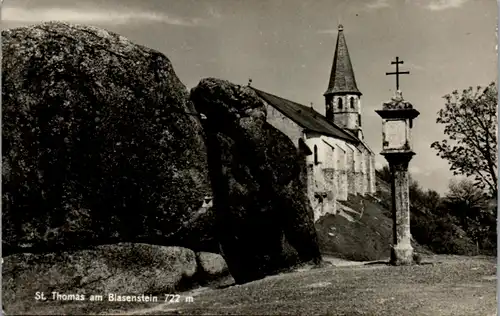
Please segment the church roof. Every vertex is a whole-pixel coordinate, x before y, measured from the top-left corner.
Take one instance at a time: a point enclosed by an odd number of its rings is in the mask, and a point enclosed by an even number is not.
[[[357,143],[361,141],[354,136],[328,120],[322,115],[311,108],[300,104],[268,93],[251,87],[262,99],[275,108],[287,117],[303,128],[307,130]]]
[[[351,93],[361,95],[361,92],[358,90],[352,65],[343,31],[343,26],[339,24],[338,34],[331,73],[328,88],[324,95],[336,93]]]

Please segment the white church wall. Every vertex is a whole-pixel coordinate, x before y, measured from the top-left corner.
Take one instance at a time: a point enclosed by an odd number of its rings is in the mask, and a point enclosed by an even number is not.
[[[364,187],[365,194],[370,193],[371,193],[370,185],[371,175],[371,159],[372,153],[365,149],[364,160],[363,180],[363,189]]]
[[[326,155],[325,150],[325,145],[321,139],[321,135],[317,134],[307,133],[304,140],[306,144],[311,150],[314,154],[307,156],[307,164],[313,164],[315,168],[321,167],[325,162]]]
[[[330,141],[331,138],[326,136],[321,136],[321,140],[322,144],[321,143],[324,160],[323,165],[323,169],[331,169],[335,168],[336,161],[335,160],[335,144]]]
[[[371,155],[370,162],[370,192],[373,194],[377,193],[376,192],[376,185],[375,160],[375,156],[373,155]]]
[[[362,195],[370,193],[370,179],[371,175],[369,171],[370,167],[370,161],[372,154],[363,144],[359,144],[357,148],[360,157],[359,162],[360,167],[357,173],[356,180],[357,178],[357,192]]]
[[[314,154],[307,156],[306,161],[307,166],[310,177],[310,181],[308,183],[308,194],[313,211],[315,222],[324,214],[327,209],[326,201],[325,185],[321,168],[324,162],[324,150],[322,147],[322,142],[319,134],[311,133],[305,133],[304,138],[305,145],[306,144]]]
[[[355,192],[356,194],[360,194],[360,184],[361,176],[360,178],[361,172],[361,165],[360,163],[362,159],[362,153],[358,147],[356,147],[354,151],[354,184]]]
[[[327,214],[335,214],[336,208],[335,191],[334,193],[335,186],[333,182],[334,150],[330,145],[324,142],[322,135],[315,133],[306,133],[305,142],[314,153],[308,159],[308,164],[311,168],[313,176],[313,181],[311,203],[313,207],[315,219],[316,220]]]
[[[346,160],[346,168],[345,168],[347,176],[348,192],[348,194],[353,194],[355,195],[357,193],[356,188],[356,173],[355,169],[356,159],[356,147],[348,143],[344,143],[346,144],[346,151],[347,155]]]
[[[376,193],[376,187],[375,164],[375,156],[373,152],[369,148],[367,144],[363,142],[362,144],[359,144],[358,148],[363,151],[364,162],[364,166],[362,171],[365,175],[363,177],[363,189],[366,194],[372,194]]]
[[[368,150],[357,147],[340,139],[310,132],[304,133],[303,128],[285,116],[273,107],[266,103],[267,117],[267,122],[287,135],[298,148],[300,138],[304,139],[305,143],[311,150],[313,154],[306,156],[307,172],[307,193],[315,213],[315,220],[324,215],[330,213],[335,214],[337,209],[337,201],[346,201],[349,194],[356,194],[375,193],[376,188],[375,181],[374,155]],[[314,145],[317,149],[316,162],[314,155]]]
[[[340,170],[343,165],[343,150],[338,145],[336,139],[329,137],[324,139],[327,144],[332,148],[333,155],[331,164],[332,168],[331,174],[333,186],[333,191],[335,195],[335,199],[337,200],[341,199],[340,184],[341,186],[340,179]]]
[[[299,139],[304,137],[303,128],[299,125],[294,122],[284,115],[279,111],[264,101],[267,113],[266,121],[274,127],[281,131],[291,139],[296,147],[298,148]]]
[[[336,172],[337,176],[337,184],[338,196],[338,200],[342,201],[346,201],[348,196],[347,174],[346,170],[347,158],[347,153],[345,149],[337,144],[338,150],[338,171]]]
[[[358,194],[363,195],[365,195],[366,190],[365,179],[367,178],[366,171],[365,162],[366,162],[365,158],[366,154],[364,148],[359,148],[358,146],[359,164],[359,170],[357,173],[357,188]]]
[[[337,190],[337,186],[335,174],[336,168],[335,145],[329,140],[332,138],[325,136],[321,136],[322,146],[324,154],[325,160],[322,167],[323,177],[322,177],[325,184],[325,190],[326,194],[324,214],[330,213],[331,214],[336,214],[337,206],[336,200],[338,195]]]
[[[332,139],[332,143],[334,143],[336,147],[335,154],[336,160],[335,179],[337,195],[336,200],[343,201],[347,200],[348,194],[348,190],[347,165],[347,160],[348,156],[347,153],[346,144],[344,141],[336,139]]]

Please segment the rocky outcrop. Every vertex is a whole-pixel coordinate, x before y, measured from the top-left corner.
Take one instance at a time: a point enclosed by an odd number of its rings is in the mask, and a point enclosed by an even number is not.
[[[198,277],[205,281],[209,281],[215,279],[228,275],[229,273],[228,267],[223,257],[219,254],[212,253],[206,252],[200,252],[196,254],[196,260],[198,264]]]
[[[167,247],[143,244],[122,243],[113,245],[102,245],[91,249],[68,252],[38,254],[20,253],[5,257],[2,269],[2,297],[6,314],[27,314],[36,302],[35,295],[43,292],[46,299],[51,300],[57,299],[56,291],[59,295],[78,295],[67,301],[84,301],[90,303],[91,295],[102,295],[107,301],[110,294],[137,296],[153,294],[164,300],[164,293],[174,293],[187,285],[197,270],[195,253],[189,249],[177,247]]]
[[[122,36],[93,27],[58,23],[46,23],[38,25],[2,31],[2,173],[3,177],[2,206],[3,252],[49,251],[99,243],[128,241],[180,245],[201,251],[218,251],[218,244],[214,242],[210,206],[203,207],[205,197],[212,195],[210,185],[202,127],[195,109],[189,100],[187,90],[177,77],[168,58],[156,51],[132,43]]]
[[[238,86],[218,79],[204,79],[191,92],[191,98],[197,110],[207,117],[202,122],[207,136],[208,157],[214,195],[214,206],[217,236],[221,244],[222,252],[231,273],[237,283],[247,282],[275,273],[287,265],[283,251],[283,239],[285,235],[288,242],[296,249],[301,261],[320,261],[312,210],[307,199],[304,178],[305,166],[301,164],[302,158],[289,138],[266,122],[266,112],[264,104],[251,88]]]
[[[305,191],[305,172],[301,157],[288,137],[267,123],[264,105],[252,90],[215,79],[203,80],[192,92],[191,101],[185,87],[177,77],[168,58],[156,51],[132,43],[121,36],[93,27],[52,22],[3,31],[2,89],[3,121],[2,167],[3,183],[2,194],[3,254],[69,252],[98,245],[128,242],[183,246],[197,251],[222,252],[231,273],[238,283],[254,280],[279,271],[297,261],[320,261],[311,210]],[[31,254],[31,263],[43,259],[43,254]],[[208,118],[202,125],[199,110]]]

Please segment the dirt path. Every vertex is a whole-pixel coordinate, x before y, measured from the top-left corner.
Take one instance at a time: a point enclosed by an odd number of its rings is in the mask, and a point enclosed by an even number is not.
[[[333,264],[334,267],[341,267],[358,266],[362,266],[367,264],[371,264],[382,261],[383,260],[373,261],[351,261],[343,259],[333,257],[329,256],[323,256],[323,260],[327,261]],[[385,261],[389,262],[389,257]]]
[[[426,258],[427,265],[407,267],[392,267],[380,264],[364,265],[339,259],[327,258],[335,266],[319,269],[307,270],[274,276],[246,284],[218,290],[204,288],[189,292],[181,293],[181,297],[192,298],[192,302],[168,303],[120,313],[125,315],[196,314],[235,314],[258,315],[272,314],[333,315],[496,315],[496,258],[477,257],[473,258],[453,256],[435,256]]]

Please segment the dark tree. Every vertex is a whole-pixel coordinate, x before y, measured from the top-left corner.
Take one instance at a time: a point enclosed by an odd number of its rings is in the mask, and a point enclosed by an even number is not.
[[[438,151],[438,155],[450,163],[450,169],[457,175],[464,175],[468,177],[474,177],[476,185],[480,188],[486,190],[493,196],[497,196],[497,105],[498,91],[494,82],[484,89],[479,86],[475,91],[472,87],[463,90],[461,94],[456,90],[443,97],[446,101],[445,108],[440,110],[436,122],[445,125],[444,131],[448,139],[434,142],[431,147]]]
[[[488,200],[484,193],[469,180],[465,179],[458,181],[450,181],[449,187],[449,191],[445,198],[445,204],[452,214],[463,221],[470,219],[474,219],[478,218],[480,213],[488,209]]]
[[[492,208],[491,201],[484,192],[471,181],[467,179],[457,181],[451,181],[449,185],[449,191],[444,200],[445,207],[450,215],[454,218],[456,223],[462,227],[477,245],[478,248],[486,242],[490,244],[496,239],[496,235],[495,231],[496,225],[495,207]]]
[[[391,183],[391,180],[392,178],[390,169],[388,165],[384,165],[381,169],[376,170],[377,174],[378,177],[384,181],[388,183]]]

